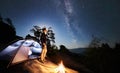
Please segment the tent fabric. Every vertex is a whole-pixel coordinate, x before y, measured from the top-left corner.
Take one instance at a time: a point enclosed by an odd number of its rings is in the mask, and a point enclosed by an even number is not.
[[[10,61],[12,59],[11,63],[15,63],[30,59],[30,58],[34,58],[32,57],[29,57],[33,55],[33,53],[37,53],[40,54],[42,50],[42,49],[39,43],[33,40],[20,40],[10,45],[2,51],[0,53],[0,60],[6,60]],[[38,57],[37,55],[33,57]]]
[[[28,57],[28,55],[30,48],[29,47],[21,46],[17,52],[15,56],[12,61],[12,64],[16,63],[30,59]]]

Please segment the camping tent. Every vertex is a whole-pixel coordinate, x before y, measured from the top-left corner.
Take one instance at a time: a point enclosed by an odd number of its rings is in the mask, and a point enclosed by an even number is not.
[[[26,60],[35,58],[39,57],[40,54],[42,49],[41,48],[40,44],[33,40],[20,40],[10,45],[2,51],[0,53],[0,60],[5,60],[10,61],[10,65],[11,64],[19,63]],[[36,53],[39,55],[34,55]]]

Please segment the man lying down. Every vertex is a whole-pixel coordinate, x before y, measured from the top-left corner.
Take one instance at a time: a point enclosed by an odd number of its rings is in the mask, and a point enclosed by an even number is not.
[[[24,59],[22,60],[27,59],[31,59],[38,58],[40,55],[42,50],[41,45],[37,42],[33,40],[20,40],[10,45],[0,52],[0,60],[10,60],[12,57],[13,59],[16,58],[16,60],[22,59],[20,60]]]

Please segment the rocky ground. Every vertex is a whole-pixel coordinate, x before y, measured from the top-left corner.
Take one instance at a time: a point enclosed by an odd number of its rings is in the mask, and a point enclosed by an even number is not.
[[[0,72],[1,73],[59,73],[58,70],[59,65],[54,63],[49,60],[47,60],[43,63],[36,59],[32,59],[34,60],[30,60],[14,65],[12,65],[7,68],[7,66],[5,65],[1,67]],[[65,73],[79,73],[79,72],[69,68],[65,67]]]

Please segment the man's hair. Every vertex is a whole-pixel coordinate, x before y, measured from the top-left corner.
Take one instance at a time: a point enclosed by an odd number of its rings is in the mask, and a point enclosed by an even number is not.
[[[45,26],[42,30],[44,30],[42,31],[46,30]]]

